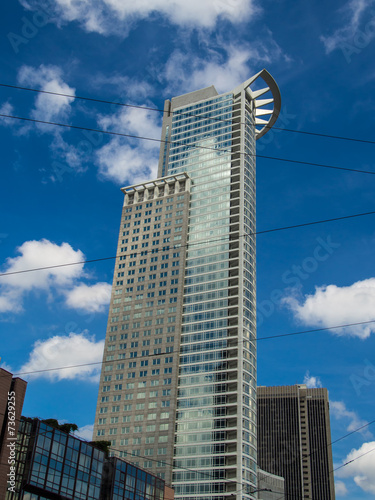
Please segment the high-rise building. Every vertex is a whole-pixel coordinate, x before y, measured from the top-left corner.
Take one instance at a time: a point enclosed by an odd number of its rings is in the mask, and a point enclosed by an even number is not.
[[[296,500],[335,500],[332,454],[329,413],[329,404],[327,388],[309,388],[303,385],[272,387],[258,387],[257,395],[258,403],[258,465],[264,470],[285,478],[285,498]]]
[[[213,86],[165,101],[158,179],[124,188],[124,202],[93,439],[111,439],[113,452],[129,457],[174,485],[176,499],[193,500],[253,499],[257,484],[256,392],[255,239],[255,141],[267,132],[276,120],[280,109],[280,96],[276,83],[267,71],[263,70],[231,91],[219,95]]]

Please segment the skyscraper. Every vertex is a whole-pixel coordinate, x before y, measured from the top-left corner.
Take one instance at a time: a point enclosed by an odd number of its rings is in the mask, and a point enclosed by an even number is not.
[[[158,179],[122,189],[125,195],[94,432],[94,439],[110,439],[114,450],[123,455],[130,454],[142,466],[160,475],[175,487],[175,497],[186,500],[251,499],[257,487],[256,399],[255,234],[255,141],[267,132],[276,120],[280,109],[280,96],[276,83],[267,71],[263,70],[230,92],[219,95],[213,86],[165,101]]]
[[[258,403],[258,465],[264,470],[285,478],[285,498],[295,500],[335,500],[331,441],[328,394],[327,389],[321,388],[310,389],[303,385],[275,387],[258,387],[257,395]]]

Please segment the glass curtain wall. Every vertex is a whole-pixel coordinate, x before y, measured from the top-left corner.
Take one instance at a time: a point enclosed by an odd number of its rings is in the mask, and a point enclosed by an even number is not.
[[[231,92],[173,110],[168,162],[168,175],[187,172],[192,180],[184,295],[184,305],[180,357],[180,367],[176,430],[174,482],[175,498],[187,500],[221,500],[225,498],[253,498],[245,493],[256,488],[255,448],[255,401],[251,391],[255,386],[255,353],[249,344],[254,333],[252,304],[255,287],[254,276],[255,244],[254,237],[244,235],[254,230],[255,206],[255,156],[245,156],[239,150],[255,153],[255,137],[252,113],[244,91],[236,97]],[[248,121],[249,131],[244,131],[244,120]]]

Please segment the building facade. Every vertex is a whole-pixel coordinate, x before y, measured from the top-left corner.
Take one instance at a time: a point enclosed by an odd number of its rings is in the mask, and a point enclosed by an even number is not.
[[[15,472],[15,481],[13,486],[8,488],[4,500],[11,500],[126,500],[136,498],[140,500],[164,500],[173,499],[173,491],[169,490],[165,491],[163,480],[120,459],[113,457],[108,459],[105,452],[92,445],[36,419],[22,417],[18,432],[14,464]]]
[[[280,109],[280,95],[276,84],[267,71],[263,70],[230,92],[219,95],[213,86],[175,98],[165,103],[158,176],[157,180],[123,189],[125,196],[93,439],[111,439],[114,453],[127,456],[173,483],[176,498],[191,500],[253,499],[257,484],[256,391],[255,242],[255,140],[267,132],[276,120]]]
[[[303,385],[272,387],[258,387],[257,395],[258,405],[258,465],[264,470],[285,478],[285,497],[295,500],[335,500],[332,454],[328,394],[327,389],[322,388],[310,389]]]

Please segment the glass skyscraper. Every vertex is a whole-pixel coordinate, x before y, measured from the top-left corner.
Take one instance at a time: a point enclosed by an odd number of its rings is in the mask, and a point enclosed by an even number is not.
[[[257,484],[256,399],[256,363],[255,186],[255,140],[267,132],[276,120],[280,109],[280,95],[276,84],[267,71],[263,70],[230,92],[219,95],[213,86],[165,102],[158,180],[122,189],[125,195],[94,433],[94,439],[111,439],[114,454],[133,455],[133,460],[172,483],[176,499],[193,500],[253,499]]]

